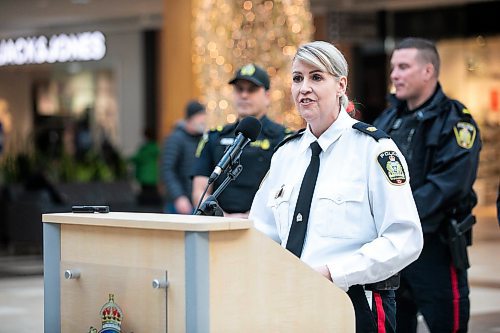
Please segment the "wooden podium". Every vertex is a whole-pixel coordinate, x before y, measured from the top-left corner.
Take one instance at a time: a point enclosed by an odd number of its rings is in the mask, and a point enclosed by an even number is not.
[[[98,333],[101,329],[101,311],[110,294],[114,295],[114,301],[121,309],[121,333],[162,332],[354,332],[355,321],[352,304],[345,293],[279,245],[252,227],[252,222],[244,219],[160,214],[115,212],[106,214],[76,214],[70,213],[44,214],[44,320],[45,332],[89,332],[92,326]]]

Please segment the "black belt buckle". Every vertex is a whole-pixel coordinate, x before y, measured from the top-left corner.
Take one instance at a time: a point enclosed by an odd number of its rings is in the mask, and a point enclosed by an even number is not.
[[[400,284],[400,273],[398,273],[390,277],[385,280],[365,285],[365,290],[375,291],[394,290],[398,289]]]

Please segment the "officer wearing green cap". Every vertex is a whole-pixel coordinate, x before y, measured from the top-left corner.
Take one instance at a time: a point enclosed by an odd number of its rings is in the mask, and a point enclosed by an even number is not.
[[[193,200],[199,200],[207,183],[208,178],[223,155],[226,148],[232,144],[236,136],[235,129],[240,120],[248,116],[256,117],[262,124],[262,130],[256,141],[251,143],[244,149],[240,159],[243,169],[239,177],[230,184],[218,197],[218,202],[226,216],[247,217],[255,194],[269,167],[274,148],[291,132],[283,126],[272,121],[266,116],[270,101],[270,80],[266,70],[254,64],[247,64],[239,69],[229,82],[233,87],[233,104],[238,116],[237,122],[209,132],[200,142],[196,155],[197,157],[194,168],[193,176]],[[208,193],[213,193],[221,184],[225,177],[221,176],[211,186]]]

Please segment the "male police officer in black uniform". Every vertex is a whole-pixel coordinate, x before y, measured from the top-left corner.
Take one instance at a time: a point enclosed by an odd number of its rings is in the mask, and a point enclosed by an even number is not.
[[[421,311],[431,332],[466,332],[469,318],[469,291],[467,279],[468,264],[466,246],[470,237],[470,228],[474,220],[471,211],[477,201],[472,186],[476,178],[481,144],[479,130],[469,111],[458,101],[449,99],[443,92],[438,81],[439,67],[439,56],[433,42],[418,38],[406,38],[396,48],[391,59],[391,79],[396,90],[392,105],[375,121],[375,125],[389,134],[403,153],[409,166],[410,182],[424,232],[424,247],[419,259],[403,270],[401,277],[401,286],[397,293],[397,330],[401,332],[416,332],[416,312]]]
[[[248,64],[239,69],[236,73],[234,78],[229,82],[234,88],[233,96],[234,100],[234,105],[240,121],[243,117],[252,116],[258,118],[262,124],[262,130],[256,141],[251,143],[244,149],[240,159],[243,170],[239,176],[218,196],[218,202],[226,216],[247,217],[255,194],[269,167],[274,148],[285,136],[289,131],[284,127],[270,120],[266,115],[270,100],[269,92],[270,80],[265,70],[253,64]],[[198,201],[207,183],[208,178],[211,174],[224,153],[225,149],[233,143],[235,136],[235,130],[237,122],[209,132],[207,137],[201,140],[197,153],[197,158],[194,169],[193,188],[193,200]],[[208,193],[213,193],[220,185],[225,178],[222,174],[214,183]]]

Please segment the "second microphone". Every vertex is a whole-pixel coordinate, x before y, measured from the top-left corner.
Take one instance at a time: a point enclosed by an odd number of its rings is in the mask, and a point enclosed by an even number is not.
[[[248,143],[256,140],[260,133],[262,125],[258,119],[249,116],[242,119],[236,127],[235,132],[237,135],[232,145],[228,148],[210,176],[208,182],[210,184],[214,182],[226,169],[234,164],[239,158],[243,150]]]

